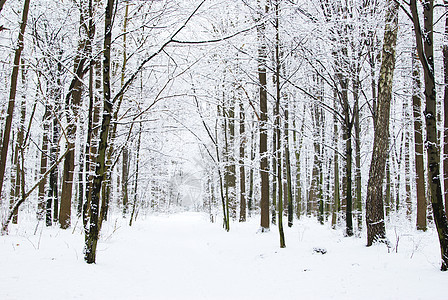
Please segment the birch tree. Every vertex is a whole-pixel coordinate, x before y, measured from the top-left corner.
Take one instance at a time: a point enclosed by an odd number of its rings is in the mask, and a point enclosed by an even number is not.
[[[375,242],[386,241],[384,216],[383,195],[382,184],[384,179],[389,139],[390,101],[391,103],[393,77],[395,66],[395,48],[397,40],[398,28],[398,3],[389,0],[386,15],[386,25],[385,29],[380,74],[378,85],[378,98],[375,122],[375,126],[374,143],[367,190],[366,211],[367,235],[367,246],[371,246]]]

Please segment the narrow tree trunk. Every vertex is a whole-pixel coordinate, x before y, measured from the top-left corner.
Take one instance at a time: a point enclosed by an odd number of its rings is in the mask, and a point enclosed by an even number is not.
[[[385,212],[386,216],[389,216],[390,215],[391,205],[392,205],[391,190],[392,185],[391,178],[391,170],[390,153],[389,155],[386,162],[386,184],[385,199],[384,203],[385,207]]]
[[[93,144],[92,142],[94,115],[93,116],[94,105],[94,67],[96,63],[93,54],[93,41],[95,34],[95,29],[93,17],[93,0],[88,0],[88,13],[89,19],[88,26],[89,38],[86,46],[89,60],[89,72],[88,95],[89,102],[88,107],[87,128],[86,141],[84,149],[85,153],[84,158],[84,174],[80,174],[85,182],[85,190],[79,201],[82,205],[82,214],[83,224],[85,232],[88,232],[88,219],[90,208],[91,182],[91,178],[90,174],[92,157],[91,149]]]
[[[410,161],[410,146],[409,142],[410,138],[409,128],[408,130],[409,124],[408,126],[410,120],[408,110],[408,105],[406,97],[403,101],[403,119],[405,123],[403,130],[404,140],[404,169],[405,195],[406,211],[406,215],[409,221],[411,221],[412,213],[412,207],[410,181],[410,174],[411,170]]]
[[[84,149],[85,145],[83,141],[81,141],[80,144],[79,157],[79,161],[78,163],[79,167],[78,171],[78,175],[77,202],[77,218],[80,218],[82,215],[82,210],[84,195],[84,181],[85,159],[85,153]],[[83,134],[80,135],[83,136]]]
[[[260,206],[261,210],[261,231],[269,231],[270,226],[269,217],[269,177],[267,145],[267,88],[266,65],[267,56],[266,51],[267,51],[264,39],[265,31],[265,22],[261,22],[257,27],[258,38],[259,42],[258,55],[258,75],[260,87],[259,88],[260,110],[260,149],[259,147],[260,158],[261,194]],[[266,14],[268,10],[266,6],[259,5],[259,9],[263,9]],[[263,16],[260,12],[260,21]],[[260,0],[257,1],[260,5]]]
[[[88,232],[86,232],[85,255],[85,261],[90,264],[96,262],[96,251],[99,234],[99,226],[98,222],[99,216],[99,203],[102,184],[105,177],[106,165],[106,152],[108,144],[108,138],[109,130],[112,114],[113,103],[111,101],[111,92],[110,71],[111,63],[110,59],[111,55],[112,21],[112,16],[114,9],[114,0],[108,0],[106,5],[105,20],[105,29],[103,63],[103,94],[104,100],[103,117],[101,126],[99,148],[98,155],[96,161],[96,169],[92,187],[92,191],[90,207],[90,214]]]
[[[234,220],[236,217],[236,204],[235,206],[236,198],[236,170],[234,153],[235,127],[235,107],[234,99],[231,99],[227,108],[223,101],[224,134],[225,140],[224,158],[226,163],[225,168],[225,174],[224,178],[226,193],[226,208],[230,211],[230,215]]]
[[[240,143],[239,154],[240,176],[240,211],[239,222],[246,222],[246,184],[245,161],[245,149],[246,145],[245,128],[245,115],[243,103],[240,99],[239,104],[240,119],[239,124]]]
[[[49,110],[48,105],[45,105],[45,111],[42,122],[43,124],[42,142],[41,151],[41,155],[40,172],[41,176],[46,173],[47,169],[47,158],[49,154],[48,151],[49,137],[48,139],[49,129]],[[46,203],[46,186],[47,180],[45,179],[40,182],[38,192],[38,203],[37,216],[38,220],[43,220],[45,215]]]
[[[277,131],[275,127],[276,126],[274,123],[274,128],[272,134],[272,160],[271,164],[272,176],[272,188],[271,195],[272,193],[271,214],[271,223],[276,226],[277,218],[276,216],[277,212],[277,203],[278,189],[282,188],[280,187],[277,188],[277,175],[278,177],[277,170],[277,163],[278,165],[277,156]],[[276,118],[276,112],[274,112],[274,118]]]
[[[444,130],[443,139],[444,137],[443,150],[444,157],[443,161],[444,187],[445,212],[448,218],[448,46],[445,41],[443,48],[443,53],[444,75],[444,108]],[[445,37],[448,36],[448,16],[445,16]],[[448,6],[448,1],[444,0],[444,4]],[[425,221],[424,227],[426,230],[426,218]],[[425,211],[425,218],[426,216],[426,209]],[[419,227],[419,225],[416,226]]]
[[[448,223],[444,208],[440,177],[440,154],[437,139],[437,125],[436,118],[437,114],[436,95],[436,89],[434,69],[433,28],[433,15],[434,1],[430,0],[426,1],[423,6],[424,10],[424,27],[425,31],[422,35],[419,19],[416,0],[411,0],[410,4],[414,25],[418,55],[423,66],[425,82],[426,107],[425,112],[427,142],[428,168],[428,180],[433,214],[438,234],[440,244],[442,261],[441,268],[442,271],[447,271],[448,267]]]
[[[71,211],[73,184],[75,164],[75,146],[77,123],[76,119],[78,115],[79,107],[81,103],[82,89],[82,80],[84,76],[84,67],[88,53],[87,54],[88,46],[87,48],[88,36],[87,29],[84,23],[86,20],[85,3],[81,2],[80,23],[81,31],[83,32],[78,44],[78,50],[74,64],[74,73],[75,75],[71,83],[69,93],[66,99],[66,116],[68,124],[67,129],[67,148],[69,151],[64,161],[63,174],[60,209],[59,216],[59,224],[62,229],[66,229],[70,227],[71,223]]]
[[[418,60],[414,52],[413,54],[412,60],[413,70],[413,93],[412,97],[413,103],[414,131],[415,162],[416,178],[417,214],[417,229],[419,230],[426,231],[427,227],[427,206],[425,182],[424,169],[424,160],[423,137],[422,125],[421,102],[421,91],[420,70],[416,60]],[[448,116],[448,110],[445,110],[445,116]],[[445,187],[448,187],[448,183],[445,181]],[[444,163],[445,165],[447,161],[445,157]],[[445,142],[445,149],[448,150]],[[448,92],[444,95],[448,96]],[[444,178],[448,180],[448,176]],[[446,71],[448,71],[447,67]]]
[[[275,75],[276,97],[275,113],[274,111],[275,122],[276,138],[277,138],[276,143],[277,168],[278,196],[278,224],[280,240],[280,248],[286,248],[283,226],[283,198],[282,191],[283,193],[282,168],[282,164],[281,153],[282,145],[281,130],[280,126],[281,122],[280,111],[281,94],[280,75],[281,70],[280,51],[279,20],[279,4],[280,0],[275,0],[275,20],[274,24],[275,30],[275,68],[276,66]]]
[[[345,124],[344,127],[344,132],[343,136],[345,141],[345,153],[346,159],[345,172],[346,184],[345,188],[346,194],[346,211],[345,209],[346,215],[346,236],[353,236],[353,230],[352,207],[353,203],[352,196],[352,143],[351,125]]]
[[[292,189],[291,161],[290,157],[289,136],[289,116],[288,103],[288,99],[286,99],[285,104],[285,118],[284,122],[285,126],[284,132],[285,140],[285,144],[284,149],[285,153],[286,175],[287,186],[286,190],[287,196],[288,218],[288,227],[293,227],[294,211]]]
[[[334,196],[332,211],[332,228],[335,229],[338,221],[339,213],[341,209],[340,192],[340,184],[339,169],[339,165],[338,138],[339,133],[338,130],[338,121],[336,115],[334,115],[333,126],[333,140],[335,149],[334,152]],[[335,110],[336,108],[336,98],[335,96],[334,105]]]
[[[382,61],[378,86],[378,107],[375,122],[374,145],[369,175],[367,194],[366,207],[367,239],[367,246],[371,246],[375,242],[386,240],[386,233],[384,219],[383,192],[382,190],[389,143],[389,126],[390,104],[392,93],[393,74],[395,67],[395,47],[397,39],[398,26],[398,4],[389,0],[389,7],[386,14],[386,24],[384,38],[382,57]]]
[[[24,36],[27,23],[30,1],[31,0],[25,0],[23,9],[19,35],[18,38],[17,47],[15,51],[13,68],[11,76],[11,84],[8,105],[6,118],[5,125],[2,138],[2,142],[0,154],[0,196],[1,198],[6,166],[7,162],[10,137],[14,108],[17,89],[17,85],[21,56],[24,46]]]
[[[358,233],[362,231],[362,192],[361,159],[361,143],[360,134],[361,130],[360,119],[359,96],[360,81],[359,76],[360,72],[356,72],[356,76],[354,76],[353,91],[353,95],[355,103],[354,108],[354,120],[355,142],[355,184],[356,188],[355,197],[356,221]]]
[[[140,127],[137,144],[136,163],[135,173],[134,190],[134,199],[133,203],[132,210],[129,222],[129,226],[132,226],[132,223],[135,215],[138,202],[138,187],[139,167],[140,153],[141,143],[142,123],[140,123]]]
[[[46,225],[50,226],[57,221],[58,217],[57,215],[58,211],[58,169],[56,168],[50,173],[49,180],[49,187],[47,203],[46,210]],[[57,121],[56,116],[53,116],[52,125],[52,140],[50,144],[50,154],[49,156],[50,160],[50,164],[53,165],[58,157],[59,149],[58,143],[59,137],[59,125]]]
[[[250,166],[249,175],[249,191],[248,195],[247,204],[248,215],[249,217],[252,215],[253,203],[254,180],[254,169],[252,165]],[[256,160],[255,159],[256,146],[254,129],[253,131],[252,129],[251,134],[250,159],[252,161]]]
[[[11,181],[11,189],[10,202],[11,208],[14,207],[15,202],[19,199],[21,192],[21,188],[24,183],[24,178],[21,176],[23,172],[21,172],[22,167],[19,165],[24,162],[19,158],[23,154],[25,125],[26,111],[26,99],[25,95],[22,95],[22,100],[20,110],[20,121],[19,126],[17,132],[17,138],[14,149],[14,155],[12,168]],[[18,223],[18,208],[13,213],[13,217],[12,221],[13,225]],[[25,75],[26,71],[22,67],[22,83],[25,87],[26,80],[26,76]],[[23,66],[23,60],[22,63]]]
[[[295,153],[296,167],[295,165],[296,172],[296,176],[295,180],[296,186],[296,215],[299,220],[302,212],[302,197],[301,174],[301,166],[300,162],[301,158],[301,152],[303,137],[305,118],[303,117],[301,126],[300,131],[300,137],[297,142],[296,130],[293,131],[293,140],[295,147]],[[294,116],[293,123],[293,127],[296,128],[296,116]],[[305,107],[303,111],[303,116],[305,116]]]
[[[123,214],[123,218],[125,217],[127,213],[128,201],[129,196],[128,195],[128,180],[129,158],[128,149],[126,146],[123,148],[122,155],[122,206],[123,204],[122,210]]]

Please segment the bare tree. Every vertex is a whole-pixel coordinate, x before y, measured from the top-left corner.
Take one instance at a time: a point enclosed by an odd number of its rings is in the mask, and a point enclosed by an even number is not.
[[[384,216],[383,195],[382,184],[384,179],[389,141],[389,131],[390,105],[392,93],[392,89],[393,75],[395,67],[395,47],[397,39],[398,27],[398,5],[395,1],[390,1],[386,15],[386,23],[382,55],[382,60],[378,85],[378,98],[375,122],[374,144],[369,174],[366,205],[367,241],[367,246],[371,246],[375,242],[386,241]]]
[[[424,28],[424,32],[421,31],[420,22],[416,0],[411,0],[410,5],[416,40],[418,56],[422,64],[424,73],[426,106],[425,113],[427,142],[426,143],[428,162],[428,180],[433,214],[438,234],[440,244],[442,261],[441,270],[448,271],[448,223],[446,214],[444,209],[443,198],[440,175],[440,152],[437,140],[437,122],[436,118],[437,114],[434,60],[433,17],[434,0],[429,0],[423,3]]]
[[[1,149],[0,154],[0,197],[1,197],[8,155],[8,151],[10,139],[11,129],[16,95],[17,89],[17,85],[21,56],[24,46],[24,36],[26,28],[27,22],[30,3],[30,0],[25,0],[22,14],[22,18],[14,57],[12,74],[11,75],[11,84],[6,118],[5,125],[3,133]]]

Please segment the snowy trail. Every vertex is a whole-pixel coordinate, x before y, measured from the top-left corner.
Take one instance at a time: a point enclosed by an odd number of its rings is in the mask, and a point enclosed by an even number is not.
[[[82,259],[83,238],[80,232],[63,231],[56,228],[46,229],[33,236],[34,225],[14,228],[9,236],[0,238],[0,299],[240,299],[446,299],[448,275],[438,271],[438,247],[434,232],[424,233],[402,233],[398,253],[390,253],[381,245],[369,248],[364,247],[364,239],[343,237],[340,231],[330,230],[307,219],[299,222],[292,228],[286,228],[287,249],[279,249],[276,228],[266,234],[257,234],[258,219],[254,219],[245,224],[233,223],[230,233],[225,232],[218,224],[209,224],[206,214],[192,213],[183,213],[169,216],[148,216],[146,220],[139,220],[130,229],[122,219],[107,224],[103,232],[103,239],[99,245],[97,265],[86,265]],[[321,247],[329,251],[324,255],[313,253],[313,247]]]

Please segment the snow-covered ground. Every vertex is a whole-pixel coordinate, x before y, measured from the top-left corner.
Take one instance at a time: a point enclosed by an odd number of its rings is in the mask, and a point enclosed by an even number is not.
[[[344,238],[341,230],[332,230],[326,225],[320,225],[310,219],[297,220],[292,228],[285,228],[287,248],[280,250],[276,226],[268,233],[257,233],[259,218],[253,219],[246,223],[232,223],[231,232],[225,232],[218,223],[209,223],[207,215],[199,213],[178,213],[173,215],[147,216],[145,220],[139,219],[131,228],[120,218],[115,218],[105,224],[95,265],[86,265],[83,260],[83,236],[78,224],[76,228],[64,231],[57,228],[44,228],[43,224],[28,223],[10,228],[10,235],[0,237],[0,299],[223,299],[444,299],[448,299],[448,273],[439,272],[440,253],[434,228],[425,233],[388,230],[393,247],[389,252],[384,244],[365,248],[365,238]],[[324,248],[327,254],[315,253],[314,248]],[[395,249],[397,242],[399,236],[397,253]]]

